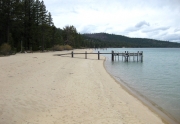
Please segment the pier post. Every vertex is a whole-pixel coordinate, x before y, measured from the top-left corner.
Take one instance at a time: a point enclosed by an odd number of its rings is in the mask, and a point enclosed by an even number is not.
[[[118,62],[119,60],[119,51],[118,53]]]
[[[73,57],[73,50],[72,53],[71,52],[72,55],[72,59]]]
[[[100,58],[100,54],[98,50],[98,61]]]
[[[87,59],[87,51],[85,51],[85,59]]]
[[[126,50],[124,54],[123,52],[121,53],[112,51],[111,53],[100,53],[100,51],[96,52],[98,53],[92,53],[93,54],[98,54],[98,60],[100,60],[100,54],[111,54],[111,60],[114,61],[118,60],[119,61],[120,60],[120,56],[122,56],[122,61],[128,62],[132,60],[135,61],[136,61],[136,58],[134,57],[137,57],[137,62],[143,62],[143,51],[137,51],[137,53],[133,52],[135,53],[130,53],[127,51]],[[72,59],[74,56],[74,54],[84,54],[85,55],[85,59],[87,59],[87,54],[91,54],[91,53],[87,53],[87,51],[84,52],[86,53],[74,53],[72,50],[71,53],[65,54],[60,54],[63,55],[70,55],[71,54]],[[131,58],[132,57],[134,58]]]
[[[122,62],[123,60],[123,56],[124,54],[122,52]]]
[[[137,57],[137,61],[138,63],[139,56],[139,52],[138,50]]]
[[[128,50],[126,53],[126,60],[128,63]]]
[[[126,52],[125,50],[124,57],[124,61],[126,61]]]
[[[112,51],[112,61],[114,61],[114,51]]]
[[[141,62],[143,62],[143,51],[141,51]]]

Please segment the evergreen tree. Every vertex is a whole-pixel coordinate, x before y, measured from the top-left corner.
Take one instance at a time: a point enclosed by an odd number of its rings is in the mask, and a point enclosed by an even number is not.
[[[65,41],[65,43],[74,47],[75,47],[75,36],[77,33],[76,28],[73,26],[65,26],[63,29],[63,38]]]
[[[47,18],[46,12],[47,14],[46,7],[44,4],[44,2],[43,0],[40,4],[40,19],[41,31],[42,41],[41,42],[42,46],[40,47],[42,47],[42,51],[44,51],[45,43],[44,38],[45,40],[44,36],[45,38],[45,24],[47,23],[46,16]]]
[[[54,26],[52,17],[50,11],[48,14],[47,23],[49,26]]]

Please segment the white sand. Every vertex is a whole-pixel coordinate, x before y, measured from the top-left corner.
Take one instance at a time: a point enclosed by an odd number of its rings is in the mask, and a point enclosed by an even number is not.
[[[131,95],[122,88],[105,70],[103,66],[103,62],[105,58],[101,56],[101,60],[97,60],[97,55],[88,55],[88,59],[84,59],[84,55],[75,55],[76,58],[55,56],[53,54],[63,53],[68,51],[64,51],[62,52],[36,53],[20,54],[7,57],[0,57],[0,124],[163,124],[162,120],[136,98]],[[75,52],[83,52],[86,50],[76,50]]]

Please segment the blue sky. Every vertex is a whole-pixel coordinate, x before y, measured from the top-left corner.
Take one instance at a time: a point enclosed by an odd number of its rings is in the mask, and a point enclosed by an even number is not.
[[[48,11],[51,12],[55,26],[61,28],[65,27],[67,25],[71,25],[75,26],[78,32],[83,33],[95,33],[104,32],[112,34],[117,34],[132,37],[149,38],[161,40],[166,40],[176,42],[180,42],[180,0],[44,0],[44,2]]]

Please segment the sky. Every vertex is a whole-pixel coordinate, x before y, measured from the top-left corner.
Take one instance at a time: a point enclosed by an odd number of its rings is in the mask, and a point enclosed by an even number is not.
[[[180,0],[44,0],[45,5],[48,12],[51,12],[54,24],[58,28],[64,29],[62,28],[66,26],[72,25],[76,28],[78,32],[82,34],[87,33],[98,33],[102,32],[112,34],[122,35],[135,38],[148,38],[176,42],[180,42]]]

